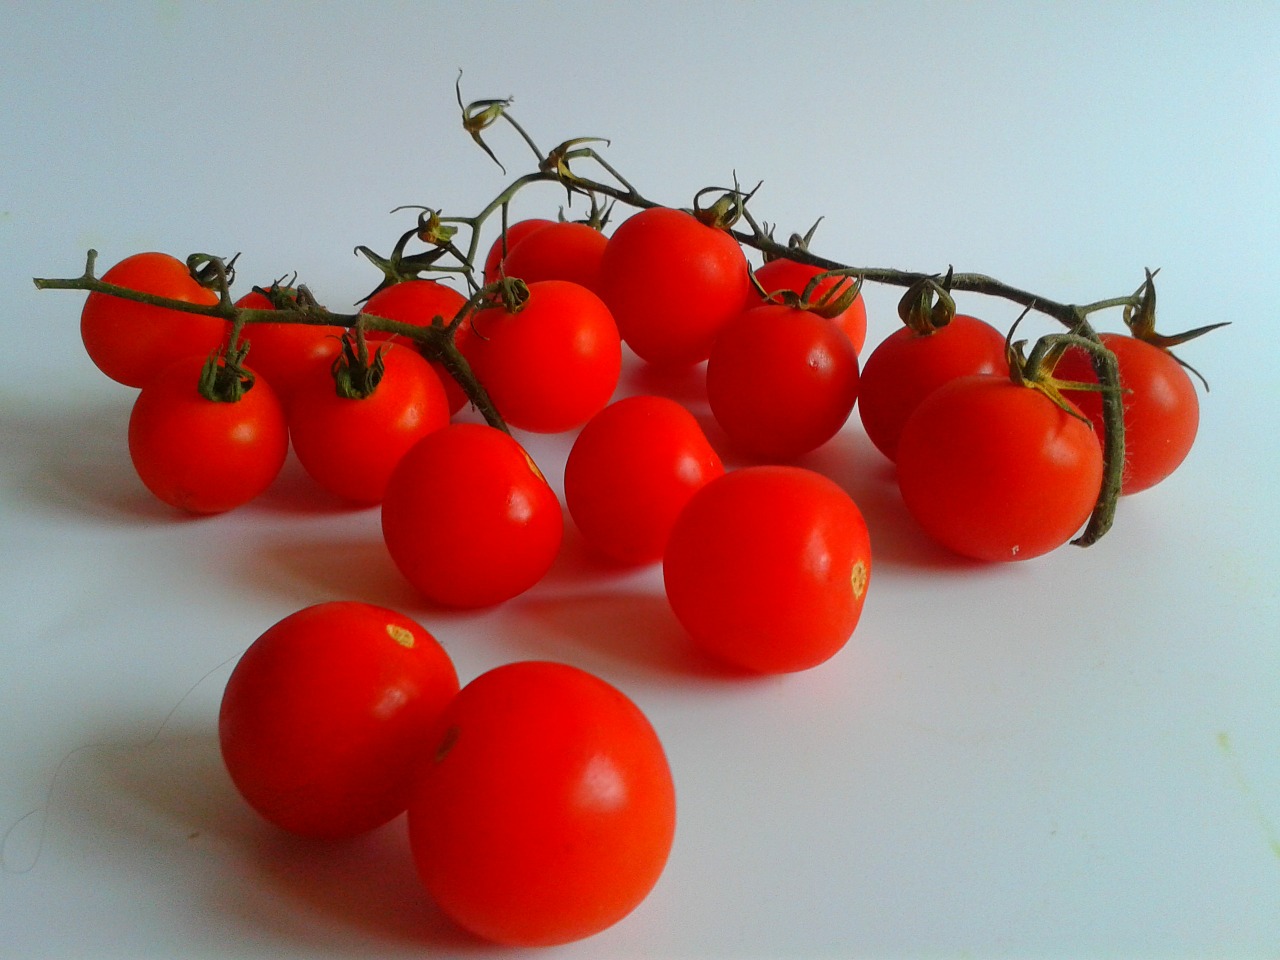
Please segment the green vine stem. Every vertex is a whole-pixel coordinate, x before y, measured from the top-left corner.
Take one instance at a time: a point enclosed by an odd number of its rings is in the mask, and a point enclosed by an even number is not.
[[[76,290],[106,295],[182,312],[223,318],[232,324],[233,336],[245,325],[257,323],[300,323],[384,332],[400,336],[417,344],[426,356],[439,361],[465,392],[469,400],[491,426],[509,433],[508,427],[454,340],[455,330],[487,292],[482,290],[471,298],[456,316],[447,321],[437,316],[431,325],[410,324],[364,313],[336,314],[305,296],[293,304],[276,309],[242,308],[234,306],[227,291],[225,270],[219,275],[223,288],[219,303],[211,305],[194,304],[124,287],[101,280],[95,273],[97,251],[90,249],[84,273],[76,278],[33,278],[36,289]],[[211,261],[222,264],[217,258],[207,257]]]
[[[218,316],[238,325],[261,322],[297,322],[385,331],[411,339],[455,378],[488,423],[506,431],[506,425],[454,342],[454,332],[463,318],[494,297],[497,291],[482,285],[476,275],[482,227],[497,212],[505,229],[509,204],[518,193],[540,182],[564,188],[571,204],[574,195],[588,199],[595,211],[603,198],[640,210],[663,205],[643,195],[589,144],[609,142],[601,138],[583,137],[568,139],[545,154],[509,113],[510,99],[464,102],[458,90],[464,130],[506,172],[482,135],[501,120],[510,124],[534,155],[538,168],[513,180],[472,217],[445,217],[432,207],[421,206],[418,224],[401,236],[387,258],[362,245],[355,249],[383,271],[382,287],[430,273],[458,273],[464,275],[472,296],[459,315],[446,321],[441,317],[425,328],[363,314],[335,314],[312,302],[278,310],[237,309],[230,300],[225,269],[217,275],[221,302],[211,307],[170,300],[106,283],[94,277],[95,251],[90,251],[84,276],[70,279],[35,279],[37,288],[84,290],[188,312]],[[1101,538],[1113,524],[1118,496],[1118,477],[1124,460],[1123,405],[1115,358],[1103,344],[1089,318],[1100,311],[1123,309],[1128,316],[1154,300],[1150,270],[1145,284],[1134,293],[1081,304],[1061,303],[979,273],[931,273],[880,267],[857,267],[815,254],[807,246],[813,232],[781,244],[751,216],[745,205],[756,191],[746,194],[736,188],[724,191],[723,204],[734,209],[747,228],[732,223],[722,227],[740,243],[770,259],[783,257],[867,282],[906,288],[927,287],[1002,299],[1055,320],[1088,347],[1103,393],[1105,482],[1084,532],[1073,542],[1086,547]],[[578,169],[584,161],[598,164],[607,179],[586,177]],[[407,248],[415,239],[428,247],[420,253],[410,253]],[[460,229],[467,232],[465,245],[457,235]],[[209,258],[217,273],[220,261]]]

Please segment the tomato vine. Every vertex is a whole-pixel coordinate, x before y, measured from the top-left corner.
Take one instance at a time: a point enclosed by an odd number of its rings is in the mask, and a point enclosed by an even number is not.
[[[200,253],[188,259],[190,270],[219,296],[215,304],[196,304],[147,293],[104,281],[95,274],[96,251],[90,249],[82,276],[70,278],[34,278],[37,288],[81,290],[189,313],[222,318],[232,324],[232,344],[244,326],[259,323],[297,323],[350,328],[360,334],[376,332],[408,338],[449,373],[488,423],[505,431],[508,427],[454,339],[461,325],[476,311],[500,301],[517,310],[527,291],[522,281],[503,278],[487,285],[479,274],[481,228],[497,213],[505,235],[511,199],[531,185],[550,182],[563,188],[570,204],[576,195],[590,201],[592,221],[600,223],[605,201],[641,210],[664,206],[641,193],[596,148],[610,142],[593,136],[568,139],[544,153],[510,111],[511,99],[463,101],[460,82],[456,90],[464,129],[494,162],[507,171],[484,137],[497,122],[509,123],[534,155],[537,169],[516,177],[474,216],[443,216],[440,210],[420,206],[416,224],[399,237],[386,257],[363,245],[354,248],[384,274],[377,290],[429,274],[459,274],[464,278],[470,297],[453,317],[436,316],[429,325],[408,324],[363,312],[337,313],[319,305],[302,284],[288,297],[255,287],[272,301],[272,309],[235,306],[230,289],[233,262]],[[1086,345],[1100,385],[1105,428],[1103,437],[1104,479],[1088,523],[1074,542],[1085,547],[1103,537],[1114,521],[1124,459],[1123,399],[1115,359],[1090,322],[1095,313],[1117,309],[1152,341],[1176,345],[1213,327],[1164,338],[1154,332],[1154,274],[1150,269],[1135,292],[1079,304],[1060,302],[979,273],[948,271],[941,273],[852,265],[813,253],[808,246],[813,230],[780,243],[770,226],[757,220],[747,208],[756,191],[745,192],[736,184],[731,188],[709,187],[699,191],[689,212],[713,222],[740,243],[769,259],[784,258],[851,278],[859,287],[867,282],[905,288],[899,312],[926,318],[917,321],[942,326],[955,316],[954,293],[962,292],[1006,300],[1064,325],[1067,334],[1050,335],[1036,344],[1024,368],[1033,385],[1045,390],[1047,361],[1067,343]],[[701,197],[709,192],[721,195],[711,206],[700,206]],[[595,164],[603,174],[589,177],[581,169],[585,163]]]

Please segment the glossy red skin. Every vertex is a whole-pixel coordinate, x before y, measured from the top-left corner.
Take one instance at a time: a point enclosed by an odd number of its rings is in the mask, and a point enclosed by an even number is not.
[[[579,427],[609,402],[620,378],[622,346],[612,315],[598,296],[579,284],[555,279],[528,283],[529,298],[516,313],[497,305],[473,314],[463,352],[503,419],[511,426],[539,433],[557,433]]]
[[[165,309],[97,293],[90,293],[81,312],[81,334],[85,348],[94,364],[110,378],[128,386],[140,387],[169,364],[191,354],[208,356],[224,344],[231,326],[223,319]],[[116,285],[194,304],[215,305],[219,295],[196,282],[183,262],[164,253],[146,252],[128,257],[107,270],[100,279]]]
[[[897,477],[906,507],[929,535],[958,554],[985,561],[1016,561],[1040,556],[1066,543],[1086,523],[1099,494],[1102,476],[1102,449],[1088,422],[1061,409],[1040,391],[1011,382],[1007,376],[986,375],[959,378],[934,391],[922,402],[905,425],[898,447]]]
[[[842,428],[851,413],[859,393],[858,357],[847,335],[830,321],[811,312],[777,304],[753,306],[723,328],[714,345],[705,371],[707,396],[713,415],[735,446],[750,455],[768,460],[791,460],[826,443]]]
[[[803,264],[784,258],[778,258],[765,263],[755,271],[756,278],[767,293],[789,290],[802,295],[813,278],[825,270],[819,267]],[[829,319],[843,330],[853,344],[855,351],[860,354],[865,343],[867,332],[867,314],[864,300],[860,292],[850,306]],[[819,282],[810,298],[811,302],[816,303],[839,285],[837,296],[851,288],[854,280],[830,277]]]
[[[547,662],[514,662],[489,671],[466,685],[440,718],[436,749],[428,756],[408,811],[411,848],[425,887],[446,915],[480,937],[506,945],[543,946],[584,939],[613,925],[639,905],[657,883],[668,859],[676,824],[676,794],[664,750],[651,724],[633,702],[611,685],[575,667]]]
[[[339,396],[328,365],[316,365],[298,387],[289,414],[289,429],[295,453],[307,473],[329,492],[357,504],[369,505],[381,502],[392,471],[407,451],[422,437],[449,424],[450,413],[444,388],[430,364],[406,343],[393,342],[382,345],[383,377],[369,396],[357,399]]]
[[[1121,385],[1124,389],[1125,459],[1122,475],[1122,493],[1131,494],[1150,488],[1173,473],[1184,461],[1193,446],[1199,423],[1199,403],[1194,384],[1186,371],[1168,351],[1125,334],[1102,333],[1100,339],[1116,355]],[[1086,351],[1073,347],[1065,353],[1055,368],[1055,376],[1065,380],[1097,384],[1098,379]],[[1067,395],[1091,421],[1098,436],[1105,436],[1101,394],[1082,391],[1066,391]]]
[[[579,284],[599,294],[600,263],[607,241],[602,232],[586,224],[569,222],[549,224],[531,232],[512,247],[503,262],[503,270],[506,276],[521,279],[529,283],[546,280],[564,280]]]
[[[557,221],[541,218],[531,218],[507,224],[505,252],[509,253],[523,239],[541,228],[555,224]],[[498,279],[500,275],[499,267],[504,259],[504,247],[502,235],[495,239],[487,254],[483,268],[484,283],[489,284]]]
[[[506,433],[483,424],[456,423],[423,437],[401,460],[393,472],[383,500],[381,518],[384,540],[392,559],[408,581],[435,603],[455,608],[474,608],[494,605],[517,596],[541,580],[555,560],[563,534],[563,514],[556,495],[521,445]]]
[[[869,439],[890,460],[896,459],[897,444],[904,424],[921,401],[937,388],[958,377],[981,374],[1008,375],[1005,336],[989,324],[971,316],[956,315],[950,323],[931,334],[921,335],[904,326],[888,336],[868,355],[862,370],[858,413]]]
[[[336,839],[355,836],[388,822],[407,808],[417,765],[431,743],[438,717],[460,687],[450,657],[426,629],[399,613],[364,603],[332,602],[304,608],[272,626],[245,651],[228,681],[220,706],[219,737],[223,759],[239,792],[259,814],[282,829],[306,837]]]
[[[145,486],[162,501],[194,514],[221,513],[245,504],[263,492],[279,474],[289,449],[284,408],[266,380],[259,380],[236,402],[215,402],[202,397],[197,389],[206,358],[197,354],[169,365],[143,387],[133,405],[128,430],[128,446],[134,466]]]
[[[675,518],[695,492],[712,479],[724,473],[724,466],[694,416],[674,400],[658,396],[636,395],[612,403],[590,420],[576,438],[565,463],[564,490],[566,505],[585,541],[599,553],[624,564],[648,564],[661,559]]]
[[[718,331],[743,310],[754,293],[749,281],[747,260],[736,240],[726,231],[705,225],[687,212],[666,208],[654,208],[639,212],[620,224],[607,243],[601,263],[601,295],[612,312],[623,339],[638,356],[655,365],[673,367],[693,365],[707,359]]]
[[[421,279],[405,281],[379,291],[370,297],[362,308],[362,312],[408,324],[429,327],[438,315],[446,324],[451,322],[466,302],[466,297],[450,287],[432,280]],[[468,402],[467,395],[442,365],[432,359],[432,365],[445,389],[451,413],[458,413]],[[369,340],[391,339],[392,335],[384,332],[370,331]],[[462,350],[463,337],[457,336],[455,341]]]
[[[665,591],[675,614],[698,646],[716,657],[750,671],[769,674],[800,671],[823,663],[844,647],[859,621],[871,573],[871,546],[865,522],[857,506],[837,484],[816,472],[793,466],[764,465],[740,468],[708,483],[692,497],[672,529],[663,562]]]
[[[295,388],[311,366],[329,364],[341,351],[341,338],[346,331],[344,327],[333,325],[316,325],[292,322],[270,323],[248,323],[241,330],[241,341],[250,344],[246,360],[261,377],[267,380],[285,405],[289,405]],[[255,290],[236,300],[236,307],[265,310],[274,309],[269,299]]]

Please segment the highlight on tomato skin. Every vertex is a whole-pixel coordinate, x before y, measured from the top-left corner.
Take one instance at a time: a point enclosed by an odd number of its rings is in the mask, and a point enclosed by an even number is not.
[[[483,939],[511,946],[547,946],[581,940],[611,927],[636,910],[657,884],[670,855],[676,828],[676,790],[659,735],[639,707],[613,685],[575,666],[542,661],[521,661],[494,668],[466,684],[437,721],[434,746],[425,757],[408,811],[409,844],[426,892],[452,921]]]
[[[563,515],[559,499],[525,449],[509,434],[483,423],[454,423],[426,435],[405,454],[391,474],[382,504],[381,521],[384,542],[396,567],[412,585],[433,602],[452,608],[476,608],[496,605],[519,595],[542,579],[557,558],[563,535]]]
[[[663,560],[664,587],[673,612],[698,647],[720,660],[752,672],[771,674],[807,670],[830,659],[847,644],[861,616],[872,572],[872,550],[866,523],[857,505],[839,485],[822,474],[798,466],[764,465],[738,468],[708,483],[691,498],[674,525]]]
[[[706,483],[725,472],[723,464],[695,417],[677,402],[664,396],[634,395],[612,403],[586,423],[572,445],[564,466],[564,492],[567,509],[587,544],[597,552],[622,564],[635,565],[660,561],[676,517],[692,495]]]

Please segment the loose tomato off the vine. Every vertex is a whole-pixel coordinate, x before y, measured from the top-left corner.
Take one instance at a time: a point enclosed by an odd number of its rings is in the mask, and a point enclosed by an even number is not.
[[[783,673],[809,669],[831,658],[849,641],[861,614],[871,575],[871,545],[864,517],[850,496],[828,477],[800,467],[767,465],[740,468],[708,483],[691,498],[672,529],[662,564],[666,593],[675,614],[697,645],[723,661],[760,673]]]
[[[456,423],[427,435],[403,457],[391,475],[382,505],[381,522],[384,539],[392,559],[408,581],[430,599],[448,607],[471,608],[489,606],[511,599],[533,586],[546,574],[557,556],[563,533],[561,505],[539,469],[518,442],[504,432],[483,424]]]
[[[725,473],[723,465],[695,417],[676,401],[661,396],[635,395],[611,404],[586,423],[571,447],[564,467],[564,493],[568,511],[584,539],[597,552],[625,564],[649,563],[661,559],[673,524],[690,497],[710,480]]]
[[[164,367],[188,355],[206,356],[223,346],[231,326],[222,318],[178,311],[95,292],[88,295],[81,316],[81,338],[92,361],[105,375],[127,386],[141,387]],[[218,302],[218,293],[201,285],[183,262],[165,253],[145,252],[128,257],[107,270],[101,280],[127,288],[193,304],[212,306]]]
[[[224,690],[217,724],[222,755],[236,788],[260,815],[283,829],[307,837],[334,839],[355,836],[385,823],[406,810],[420,757],[432,747],[436,720],[459,688],[456,672],[446,652],[425,628],[402,614],[366,603],[339,601],[309,606],[281,620],[261,635],[240,658]]]
[[[162,501],[191,513],[206,514],[220,513],[244,505],[266,490],[280,472],[289,450],[285,410],[270,385],[247,374],[243,395],[235,400],[215,400],[202,393],[202,382],[211,359],[201,356],[190,356],[174,362],[149,379],[136,398],[128,426],[128,446],[133,465],[146,487]]]
[[[1094,508],[1102,482],[1102,446],[1087,420],[1060,407],[1039,389],[1013,382],[1008,376],[979,375],[954,379],[924,399],[904,425],[897,449],[897,479],[906,507],[928,534],[959,554],[987,561],[1019,561],[1039,556],[1067,542],[1081,528]]]
[[[409,805],[409,833],[414,858],[426,889],[447,916],[482,938],[515,946],[553,945],[582,939],[610,927],[635,909],[651,891],[667,863],[676,825],[676,794],[660,738],[640,709],[615,687],[573,666],[527,661],[499,666],[468,683],[442,714]]]

